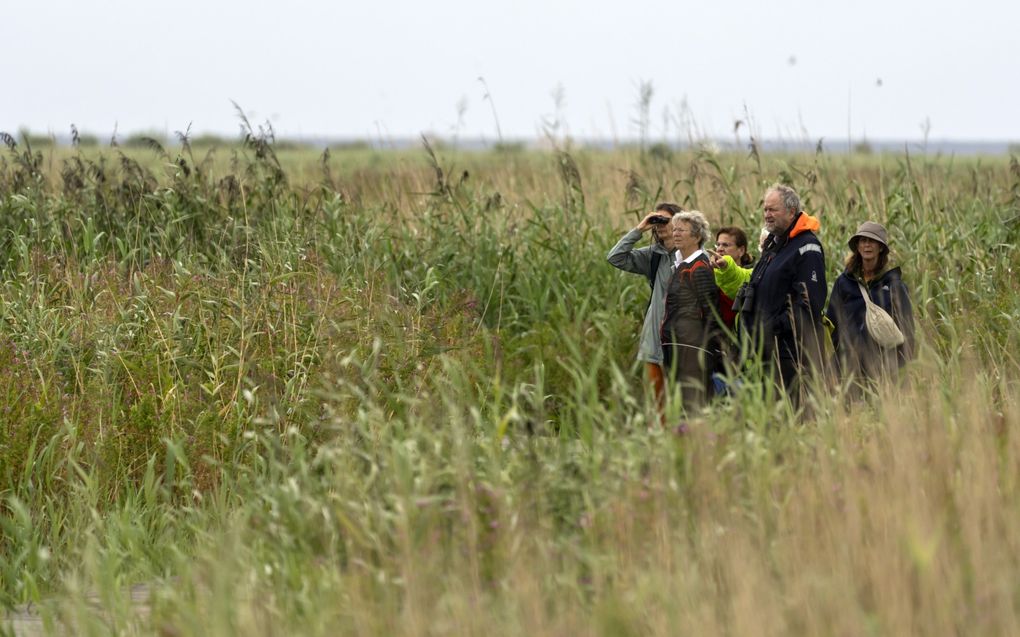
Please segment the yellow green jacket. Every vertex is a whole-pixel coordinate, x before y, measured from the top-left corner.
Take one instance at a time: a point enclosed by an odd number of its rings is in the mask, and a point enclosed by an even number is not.
[[[714,270],[715,281],[721,292],[731,299],[734,299],[740,287],[749,281],[751,276],[752,268],[745,268],[736,264],[731,256],[727,255],[722,257],[727,267]]]

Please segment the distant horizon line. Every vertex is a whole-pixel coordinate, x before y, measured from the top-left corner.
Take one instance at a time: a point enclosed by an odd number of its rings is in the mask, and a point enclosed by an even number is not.
[[[422,139],[463,150],[485,150],[508,146],[518,146],[531,150],[552,149],[564,144],[604,150],[645,146],[677,150],[712,148],[722,151],[749,150],[752,141],[749,137],[732,138],[708,137],[688,140],[653,138],[642,139],[638,136],[567,136],[560,138],[537,136],[473,136],[439,135],[428,131],[413,135],[389,136],[327,135],[312,134],[290,135],[274,134],[276,143],[282,145],[300,145],[319,149],[353,147],[363,147],[381,150],[403,150],[421,145]],[[992,139],[943,137],[855,138],[818,136],[808,139],[792,139],[772,137],[755,138],[754,143],[763,151],[814,151],[820,146],[826,152],[910,150],[930,153],[993,154],[1020,153],[1020,139]],[[79,138],[88,140],[88,146],[102,145],[109,146],[115,138],[120,146],[149,137],[169,146],[180,145],[177,134],[150,129],[122,134],[112,133],[108,139],[88,131],[79,132]],[[44,138],[60,146],[73,146],[71,133],[42,133],[19,128],[16,132],[5,131],[20,144],[27,131],[30,144],[37,144]],[[199,131],[188,136],[191,143],[230,143],[244,139],[241,134],[223,134]]]

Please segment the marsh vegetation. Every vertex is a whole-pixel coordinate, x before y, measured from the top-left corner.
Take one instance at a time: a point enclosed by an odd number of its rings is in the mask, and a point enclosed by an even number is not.
[[[467,153],[429,147],[412,152],[275,150],[270,140],[252,130],[243,146],[200,152],[184,139],[172,147],[31,149],[11,138],[0,164],[0,499],[0,600],[9,609],[32,603],[49,630],[79,634],[664,634],[1020,634],[1020,347],[1020,166],[1015,158],[793,155],[568,151]],[[848,403],[839,388],[815,394],[807,420],[754,386],[714,405],[683,437],[657,426],[633,359],[647,285],[604,264],[605,251],[658,200],[672,200],[706,212],[714,224],[756,228],[762,187],[778,180],[794,185],[820,222],[832,280],[854,228],[867,217],[887,223],[917,308],[921,348],[900,385]],[[133,585],[149,590],[144,612],[131,602]]]

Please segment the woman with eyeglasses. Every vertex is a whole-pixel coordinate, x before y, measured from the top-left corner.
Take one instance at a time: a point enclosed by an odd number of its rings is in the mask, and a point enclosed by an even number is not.
[[[674,271],[668,285],[665,302],[665,314],[661,331],[664,362],[674,379],[680,383],[684,410],[699,408],[714,393],[709,374],[717,367],[719,327],[718,292],[709,257],[702,247],[710,237],[709,225],[702,212],[688,211],[674,215],[671,223],[673,242],[676,252],[674,258]]]
[[[737,313],[732,308],[735,296],[740,287],[749,280],[753,259],[748,250],[748,241],[746,233],[739,227],[729,226],[718,230],[716,234],[715,250],[708,251],[715,278],[715,282],[719,289],[720,312],[726,328],[733,329]]]

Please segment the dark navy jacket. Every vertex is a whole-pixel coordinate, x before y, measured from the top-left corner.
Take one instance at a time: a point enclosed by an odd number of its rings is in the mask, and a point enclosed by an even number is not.
[[[786,365],[802,359],[802,350],[807,343],[811,344],[810,356],[816,357],[820,350],[821,318],[827,291],[823,248],[814,232],[821,228],[817,219],[801,211],[794,219],[788,231],[778,236],[770,235],[766,240],[761,257],[753,269],[750,280],[741,291],[734,307],[741,312],[740,322],[753,338],[755,343],[760,343],[767,361],[775,355]]]
[[[914,321],[908,290],[902,280],[900,268],[895,267],[885,271],[864,285],[868,290],[871,300],[891,315],[905,337],[905,342],[894,351],[883,352],[868,334],[865,323],[866,305],[858,284],[859,278],[854,273],[844,272],[837,279],[833,287],[826,315],[835,325],[832,340],[837,356],[837,363],[844,373],[857,370],[867,373],[875,366],[879,357],[894,356],[893,366],[900,366],[913,357],[914,345]]]

